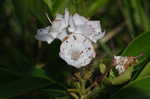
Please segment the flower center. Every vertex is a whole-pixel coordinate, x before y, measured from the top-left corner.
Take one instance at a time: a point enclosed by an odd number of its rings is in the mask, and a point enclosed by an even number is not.
[[[71,59],[76,61],[77,60],[80,58],[80,51],[72,51],[71,55]]]

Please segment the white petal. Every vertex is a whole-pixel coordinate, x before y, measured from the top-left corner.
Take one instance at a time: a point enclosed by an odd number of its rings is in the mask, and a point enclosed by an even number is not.
[[[68,31],[72,33],[76,30],[76,28],[75,24],[73,20],[73,17],[71,15],[69,18],[69,24]]]
[[[96,41],[103,38],[105,33],[106,32],[102,32],[101,29],[100,22],[98,21],[89,21],[84,17],[77,14],[76,15],[75,13],[73,17],[70,17],[69,23],[70,27],[68,28],[69,32],[75,33],[79,33],[83,35],[89,39],[93,42],[96,43]]]
[[[101,32],[101,28],[100,21],[88,21],[87,23],[90,27],[94,29],[95,32]]]
[[[57,35],[57,39],[61,40],[62,42],[68,35],[68,34],[65,28],[62,32]]]
[[[60,32],[64,29],[66,28],[65,20],[63,19],[59,20],[54,20],[52,26],[52,32]]]
[[[59,20],[63,19],[63,15],[61,14],[56,14],[56,16],[55,20]]]
[[[40,29],[38,29],[37,34],[36,33],[35,37],[37,40],[45,41],[50,44],[54,39],[50,34],[49,32],[51,27],[49,25],[48,27]]]
[[[67,9],[65,9],[65,12],[64,17],[66,26],[68,26],[69,22],[69,13]]]
[[[88,28],[88,31],[90,32],[86,32],[84,33],[87,38],[88,38],[95,43],[96,43],[96,41],[103,38],[105,33],[106,32],[102,32],[101,29],[100,22],[98,21],[90,21],[86,22],[86,24]]]
[[[116,65],[115,68],[118,72],[120,74],[124,72],[125,70],[125,65],[128,61],[128,57],[124,56],[114,56],[114,60]]]
[[[45,41],[49,44],[55,39],[48,35],[37,35],[34,37],[38,40]]]
[[[37,30],[37,34],[42,35],[40,34],[45,34],[49,33],[49,32],[51,28],[52,27],[48,26],[44,28],[42,28]]]
[[[58,14],[57,14],[55,19],[52,24],[52,26],[51,33],[52,37],[60,39],[62,41],[67,35],[68,37],[67,29],[69,21],[69,13],[66,9],[65,11],[65,14],[64,15]]]
[[[100,39],[102,39],[104,37],[105,33],[106,32],[94,32],[86,36],[89,38],[89,39],[95,43]]]
[[[75,25],[82,25],[84,24],[89,20],[85,18],[86,17],[81,16],[78,14],[74,14],[73,16],[73,20],[75,23]]]
[[[125,70],[124,65],[122,65],[118,64],[115,68],[118,72],[119,74],[123,74],[121,73],[125,72]]]
[[[89,64],[94,57],[95,57],[95,53],[92,43],[87,39],[83,36],[79,34],[73,34],[69,35],[68,39],[67,39],[61,44],[60,49],[60,54],[59,52],[60,57],[68,63],[68,64],[73,66],[77,68],[83,67]]]
[[[87,21],[86,22],[84,21],[82,24],[78,24],[76,23],[78,21],[78,19],[77,20],[75,20],[78,17],[80,18],[80,16],[77,14],[77,15],[74,15],[74,20],[73,17],[70,16],[70,19],[69,19],[69,26],[71,26],[68,29],[68,31],[73,33],[81,33],[86,35],[87,33],[89,33],[89,32],[91,33],[90,31],[91,31],[90,27],[87,24],[85,24]],[[77,17],[75,18],[75,16]],[[81,21],[81,19],[79,19]],[[80,22],[81,23],[81,22]],[[76,24],[75,23],[76,23]]]
[[[65,15],[57,14],[55,19],[52,24],[52,28],[51,32],[54,32],[55,34],[59,33],[58,34],[68,27],[69,17],[69,13],[66,9],[65,11]]]

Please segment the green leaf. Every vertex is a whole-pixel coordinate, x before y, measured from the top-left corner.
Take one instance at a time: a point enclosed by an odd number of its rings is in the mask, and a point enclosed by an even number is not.
[[[0,86],[2,84],[6,84],[10,82],[18,79],[19,78],[17,74],[15,72],[11,72],[7,69],[3,68],[0,68]]]
[[[1,53],[2,53],[0,57],[0,69],[7,70],[9,72],[11,72],[15,74],[16,75],[26,77],[24,76],[29,76],[33,69],[33,65],[34,67],[32,60],[31,62],[31,57],[27,57],[17,49],[13,48],[9,48],[9,47],[6,49],[1,49]]]
[[[142,34],[133,40],[124,51],[122,54],[124,56],[139,56],[140,54],[144,54],[144,56],[140,57],[139,62],[139,64],[142,60],[143,61],[142,64],[139,65],[139,67],[140,69],[136,71],[135,75],[134,73],[134,79],[137,79],[135,77],[137,77],[141,71],[141,70],[146,62],[146,61],[150,55],[150,48],[149,44],[150,40],[150,32],[146,32]]]
[[[149,95],[150,91],[150,85],[149,87],[150,81],[150,77],[148,77],[140,80],[136,80],[131,83],[123,88],[117,93],[110,98],[111,99],[150,99],[150,93]]]
[[[140,74],[139,73],[138,79],[140,79],[144,77],[150,76],[150,61],[145,67]]]
[[[50,89],[41,89],[40,91],[47,94],[47,95],[56,97],[59,96],[65,96],[67,94],[66,91],[67,90],[58,89],[54,89],[50,88],[52,89],[48,88]]]
[[[113,85],[117,85],[122,84],[126,82],[131,79],[133,68],[134,67],[129,67],[124,73],[117,77],[112,79],[111,81],[110,79],[111,84]]]
[[[141,25],[139,26],[143,27],[144,31],[149,31],[150,27],[149,29],[150,25],[150,23],[148,22],[150,22],[148,17],[146,13],[145,14],[145,9],[144,9],[142,4],[140,0],[134,0],[136,1],[131,1],[132,7],[133,7],[135,11],[133,12],[135,12],[134,19],[137,23],[135,24]]]
[[[146,56],[150,56],[150,48],[149,44],[150,40],[150,32],[146,32],[142,34],[132,41],[124,51],[122,54],[124,56],[137,56],[143,53],[145,57]]]
[[[53,4],[53,13],[54,15],[60,11],[63,11],[64,13],[64,9],[68,6],[69,0],[55,0],[55,2]]]
[[[46,19],[45,13],[48,13],[51,17],[52,14],[51,9],[49,9],[50,4],[47,4],[43,1],[45,0],[30,0],[28,1],[30,5],[29,7],[30,9],[29,10],[31,15],[35,17],[42,25],[45,25],[41,27],[47,26],[48,22],[47,17]]]
[[[47,5],[48,6],[51,11],[52,9],[52,0],[43,0]]]
[[[18,20],[19,18],[19,22],[23,25],[25,25],[29,16],[29,0],[20,0],[22,1],[18,0],[12,0],[12,2],[14,5],[15,11],[15,15],[16,13]]]
[[[52,84],[54,82],[51,82],[48,80],[40,78],[35,77],[32,77],[28,78],[22,78],[22,79],[11,82],[10,82],[7,84],[1,84],[0,87],[0,98],[3,97],[1,98],[6,97],[11,97],[27,93],[31,91],[36,90],[40,88],[42,88]]]
[[[35,68],[32,72],[32,76],[35,77],[37,77],[49,80],[53,82],[55,82],[55,81],[51,79],[47,76],[45,71],[43,69],[39,68]]]
[[[99,8],[103,6],[107,3],[108,3],[109,0],[95,0],[89,7],[89,9],[87,13],[87,15],[91,15],[89,16],[94,15],[92,14],[96,12],[95,11]]]

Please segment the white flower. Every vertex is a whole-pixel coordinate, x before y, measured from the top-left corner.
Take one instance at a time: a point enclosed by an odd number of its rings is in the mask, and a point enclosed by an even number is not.
[[[45,41],[50,44],[54,39],[58,39],[62,41],[62,43],[60,47],[60,54],[59,52],[60,57],[68,63],[68,64],[73,66],[77,68],[83,67],[89,64],[91,61],[95,56],[96,55],[93,47],[92,42],[96,43],[97,40],[101,39],[104,35],[105,34],[101,29],[100,22],[98,21],[90,21],[84,17],[79,15],[80,14],[69,15],[69,13],[66,9],[64,15],[60,14],[56,14],[56,17],[52,23],[51,21],[51,26],[44,28],[38,30],[36,36],[34,37],[38,40]]]
[[[43,28],[38,30],[36,35],[35,38],[42,41],[46,41],[49,45],[55,38],[56,40],[56,38],[61,40],[62,42],[64,38],[68,36],[67,30],[66,28],[68,27],[69,17],[69,12],[66,10],[65,9],[65,13],[64,15],[58,14],[57,14],[55,19],[52,23],[52,26],[47,26],[49,27]]]
[[[102,32],[101,28],[100,23],[99,21],[90,21],[84,17],[77,14],[72,15],[74,16],[70,16],[69,23],[70,27],[68,28],[69,32],[75,33],[79,33],[83,35],[89,39],[93,42],[96,43],[97,40],[101,39],[104,35],[106,33]]]
[[[60,54],[59,52],[60,57],[64,60],[70,65],[74,66],[74,67],[78,68],[88,65],[95,56],[95,52],[93,46],[91,42],[83,36],[79,34],[72,34],[61,44],[60,49]]]
[[[126,56],[114,56],[115,66],[116,64],[115,68],[118,72],[120,74],[124,72],[126,70],[125,65],[126,65],[128,61],[128,57]]]

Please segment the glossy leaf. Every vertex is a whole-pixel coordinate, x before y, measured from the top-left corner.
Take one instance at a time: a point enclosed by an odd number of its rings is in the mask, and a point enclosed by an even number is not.
[[[146,32],[144,33],[139,36],[129,44],[127,48],[126,48],[122,54],[124,56],[137,56],[141,54],[144,54],[144,56],[150,56],[150,48],[149,44],[150,40],[150,32]]]
[[[111,81],[110,79],[111,84],[113,85],[117,85],[122,84],[126,82],[131,79],[133,68],[134,67],[129,67],[131,68],[127,68],[129,69],[124,72],[124,73],[117,77],[112,79]]]
[[[147,60],[147,59],[150,55],[150,48],[149,44],[150,40],[150,32],[146,32],[142,34],[136,38],[134,38],[136,39],[132,41],[124,51],[122,54],[124,56],[138,56],[142,54],[144,55],[140,58],[140,61],[143,61],[142,64],[138,65],[140,69],[134,74],[134,79],[137,79],[135,77],[137,77],[141,71],[142,67],[143,69],[143,64],[145,64],[145,60]]]
[[[48,80],[43,79],[41,78],[31,77],[29,78],[22,78],[22,79],[11,82],[10,82],[7,84],[1,84],[0,87],[0,97],[10,97],[24,94],[30,92],[34,90],[38,90],[37,89],[45,87],[52,84],[53,83]]]
[[[140,80],[136,80],[131,83],[123,88],[116,94],[109,99],[150,99],[150,93],[149,95],[150,91],[150,85],[149,87],[150,81],[150,77],[146,78]]]
[[[150,76],[150,61],[145,67],[140,74],[139,73],[138,79],[140,79],[144,77]]]

